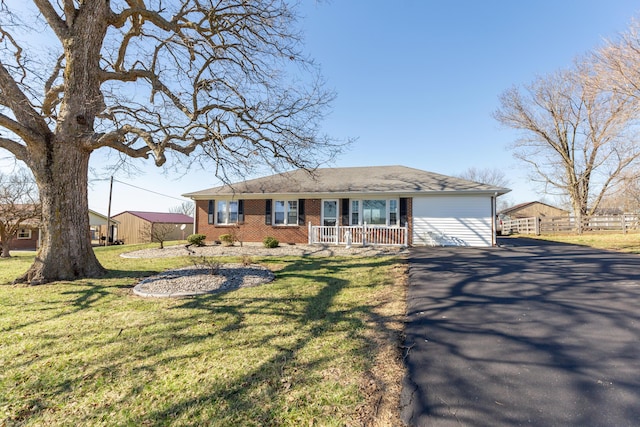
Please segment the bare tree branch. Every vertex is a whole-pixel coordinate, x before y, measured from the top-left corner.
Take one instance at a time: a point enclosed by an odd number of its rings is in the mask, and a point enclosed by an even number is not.
[[[6,138],[0,137],[0,147],[10,152],[19,160],[26,162],[28,158],[28,152],[26,147],[20,144],[16,141]]]
[[[69,33],[68,28],[64,21],[58,14],[54,8],[48,0],[33,0],[33,2],[38,8],[47,21],[51,28],[55,33],[60,40],[68,39]],[[66,7],[68,2],[65,2]]]
[[[96,149],[107,147],[118,153],[121,160],[152,157],[156,164],[187,171],[192,165],[211,169],[224,181],[241,178],[266,165],[275,170],[298,168],[312,169],[330,161],[340,152],[345,143],[321,134],[319,124],[328,112],[335,95],[326,89],[318,67],[304,55],[295,10],[287,1],[259,0],[182,0],[174,3],[158,0],[38,0],[20,7],[0,2],[0,72],[0,147],[13,153],[16,158],[26,159],[37,181],[43,204],[43,231],[42,262],[31,267],[21,280],[34,283],[102,274],[105,270],[98,264],[87,237],[87,176],[90,156]],[[36,31],[49,41],[45,55],[29,42]],[[74,236],[74,246],[61,244],[60,236]]]
[[[17,121],[21,123],[20,129],[23,130],[29,128],[31,132],[22,131],[20,136],[27,139],[25,139],[26,144],[38,142],[35,138],[29,138],[37,135],[41,138],[50,133],[47,124],[37,111],[32,107],[28,98],[21,90],[2,63],[0,63],[0,92],[3,96],[2,104],[10,109],[13,113]],[[15,125],[13,129],[19,129]],[[4,122],[10,124],[9,120]]]
[[[593,58],[589,57],[577,63],[574,69],[558,72],[538,79],[521,90],[515,88],[505,92],[500,99],[501,106],[493,115],[503,125],[522,131],[520,139],[513,144],[514,155],[531,166],[535,174],[544,183],[559,190],[571,200],[575,216],[579,218],[594,213],[610,186],[615,184],[625,170],[640,161],[640,148],[637,143],[637,132],[639,128],[640,106],[631,95],[611,90],[601,84],[601,80],[594,66]]]

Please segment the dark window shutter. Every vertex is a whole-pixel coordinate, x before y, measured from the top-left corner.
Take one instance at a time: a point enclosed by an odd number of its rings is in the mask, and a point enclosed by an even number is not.
[[[208,203],[208,224],[214,224],[215,204],[215,200],[209,200]]]
[[[272,223],[272,199],[268,199],[264,202],[266,202],[265,207],[265,224],[267,225],[271,225]]]
[[[240,199],[239,201],[238,199],[238,222],[240,223],[244,222],[244,200]]]
[[[350,199],[341,199],[341,222],[343,226],[348,226],[349,224],[349,209]]]
[[[400,198],[399,203],[400,222],[400,226],[405,226],[408,222],[408,198]]]
[[[305,199],[299,199],[298,202],[298,225],[303,226],[305,225]]]

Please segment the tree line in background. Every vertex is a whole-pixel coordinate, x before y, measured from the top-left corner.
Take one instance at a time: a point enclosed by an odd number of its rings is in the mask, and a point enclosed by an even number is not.
[[[507,127],[522,131],[512,147],[516,157],[530,166],[533,180],[543,184],[546,193],[567,197],[577,224],[582,224],[581,219],[592,215],[604,206],[636,211],[640,211],[640,140],[640,24],[634,20],[628,30],[597,49],[575,60],[572,67],[541,76],[529,84],[506,90],[499,98],[500,106],[494,113],[495,119]]]

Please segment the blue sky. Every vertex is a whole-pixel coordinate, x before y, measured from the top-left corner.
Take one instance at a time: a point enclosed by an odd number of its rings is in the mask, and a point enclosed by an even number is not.
[[[630,0],[546,0],[528,1],[506,0],[397,0],[392,2],[373,0],[302,0],[301,9],[307,52],[320,63],[329,87],[338,92],[333,111],[323,124],[323,131],[337,138],[357,138],[356,142],[337,161],[335,166],[403,165],[454,176],[471,167],[504,169],[513,191],[505,196],[511,204],[542,199],[543,195],[531,184],[526,171],[512,156],[507,146],[518,137],[514,131],[501,128],[491,115],[498,106],[498,96],[511,86],[529,83],[536,77],[570,65],[575,57],[600,45],[603,40],[625,30],[634,16],[640,18],[640,3]],[[173,197],[169,198],[117,183],[113,184],[112,215],[127,210],[165,211],[180,203],[180,194],[215,186],[219,183],[210,171],[192,172],[185,176],[171,172],[165,175],[150,162],[139,165],[141,172],[133,177],[115,175],[115,179]],[[108,181],[92,181],[89,197],[90,208],[106,214],[108,202]],[[92,163],[93,168],[101,168],[105,156],[97,155]]]

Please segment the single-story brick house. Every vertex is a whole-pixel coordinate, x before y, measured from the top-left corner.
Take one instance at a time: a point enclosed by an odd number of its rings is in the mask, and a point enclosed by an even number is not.
[[[40,237],[39,220],[28,220],[23,223],[9,243],[9,250],[30,250],[28,251],[37,250],[40,246]]]
[[[11,230],[15,230],[15,234],[9,239],[7,247],[8,251],[15,250],[38,250],[41,241],[40,228],[40,211],[38,206],[33,204],[21,204],[10,203],[0,206],[0,224],[5,227],[5,231]]]
[[[41,239],[40,220],[31,219],[22,223],[21,227],[13,238],[10,243],[10,250],[37,250],[40,246]],[[106,235],[106,231],[107,217],[94,211],[89,208],[90,235],[93,243],[98,244],[101,235]],[[117,221],[111,219],[112,226],[117,225]]]
[[[207,241],[217,241],[222,234],[233,234],[242,242],[261,242],[266,237],[274,237],[282,243],[297,244],[316,243],[341,244],[440,245],[490,246],[495,244],[496,197],[511,190],[402,166],[377,166],[373,167],[330,168],[317,169],[311,174],[303,169],[184,194],[195,201],[195,233],[207,235]]]
[[[193,218],[187,215],[179,213],[147,212],[141,211],[127,211],[114,215],[112,219],[117,223],[116,233],[113,237],[113,241],[122,241],[126,244],[143,243],[148,243],[156,240],[154,236],[160,237],[164,240],[183,240],[189,235],[193,233],[193,226],[194,222]]]

